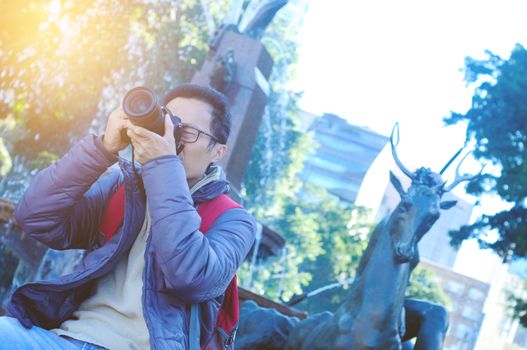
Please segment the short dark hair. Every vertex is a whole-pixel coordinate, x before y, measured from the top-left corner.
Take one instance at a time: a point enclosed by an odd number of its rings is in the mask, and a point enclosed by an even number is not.
[[[197,99],[210,105],[212,109],[211,132],[222,144],[226,144],[230,133],[231,123],[231,117],[228,106],[227,99],[223,94],[208,86],[186,83],[187,84],[182,84],[170,91],[168,93],[165,98],[165,105],[176,98],[190,98]]]

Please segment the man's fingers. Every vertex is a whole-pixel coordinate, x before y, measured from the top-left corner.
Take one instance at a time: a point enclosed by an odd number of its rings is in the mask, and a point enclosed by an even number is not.
[[[121,105],[120,104],[119,109],[121,113],[121,118],[124,120],[129,120],[129,117],[128,116],[124,111]]]
[[[127,120],[126,125],[127,129],[134,134],[134,135],[139,137],[142,136],[142,131],[140,127],[136,126],[130,122],[128,121]]]
[[[132,145],[135,150],[135,154],[138,155],[142,153],[142,150],[144,146],[143,141],[144,143],[143,139],[137,138],[137,137],[134,133],[129,130],[128,131],[127,133],[130,138],[131,142]]]
[[[151,138],[154,133],[142,127],[134,125],[130,121],[126,121],[126,128],[132,132],[135,137],[140,138],[146,139]]]
[[[165,115],[165,129],[164,138],[168,138],[172,139],[173,137],[174,129],[174,125],[169,115]]]
[[[128,119],[128,117],[124,112],[122,108],[122,106],[119,106],[111,113],[110,118],[111,118],[117,121],[123,121]]]
[[[133,146],[136,148],[141,145],[142,145],[147,142],[148,142],[148,138],[145,137],[138,134],[131,129],[129,127],[127,130],[127,134],[131,141]]]
[[[135,141],[138,136],[129,128],[127,128],[126,131],[127,136],[131,139],[132,144],[135,148]]]
[[[122,130],[127,128],[127,120],[123,119],[118,119],[116,120],[117,124],[117,128],[118,130]]]

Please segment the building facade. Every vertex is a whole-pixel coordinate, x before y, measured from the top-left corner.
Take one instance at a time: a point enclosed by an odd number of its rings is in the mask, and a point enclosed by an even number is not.
[[[317,118],[313,118],[308,130],[313,132],[317,149],[314,155],[307,159],[300,177],[304,181],[324,188],[334,195],[340,198],[343,203],[351,204],[355,202],[362,182],[370,166],[388,141],[387,137],[378,134],[368,129],[352,125],[342,118],[332,114],[325,114]]]
[[[484,310],[486,316],[483,322],[480,335],[474,348],[476,350],[514,350],[527,349],[527,329],[521,325],[518,319],[513,317],[511,307],[513,304],[510,300],[511,295],[523,298],[527,298],[525,272],[525,262],[521,260],[519,266],[514,262],[511,264],[506,264],[500,263],[492,277],[491,282],[491,287]]]
[[[422,259],[421,266],[429,269],[434,272],[445,293],[449,297],[451,304],[449,310],[449,326],[444,345],[444,350],[473,350],[476,343],[484,317],[483,308],[491,285],[458,273],[444,266]]]

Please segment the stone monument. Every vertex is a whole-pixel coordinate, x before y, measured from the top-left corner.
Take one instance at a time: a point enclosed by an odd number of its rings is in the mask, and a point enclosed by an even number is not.
[[[194,76],[191,82],[211,86],[226,95],[230,103],[232,118],[232,129],[228,144],[230,151],[220,164],[224,169],[234,191],[231,195],[236,200],[240,201],[239,192],[257,135],[270,90],[268,81],[273,67],[273,61],[269,53],[260,41],[265,30],[278,10],[286,4],[287,0],[265,0],[257,3],[253,0],[249,5],[248,10],[241,19],[242,29],[233,23],[225,23],[218,28],[210,42],[210,49],[209,54],[200,70]],[[240,13],[241,6],[230,11],[235,13],[235,18]]]

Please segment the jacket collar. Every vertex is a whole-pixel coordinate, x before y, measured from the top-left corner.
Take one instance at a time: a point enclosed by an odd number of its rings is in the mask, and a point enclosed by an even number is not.
[[[212,199],[223,193],[229,192],[230,188],[229,183],[226,178],[225,174],[222,169],[219,165],[211,165],[207,170],[204,177],[190,189],[191,194],[194,201],[196,203],[204,202]]]

